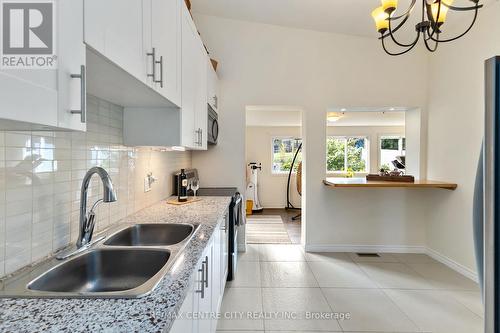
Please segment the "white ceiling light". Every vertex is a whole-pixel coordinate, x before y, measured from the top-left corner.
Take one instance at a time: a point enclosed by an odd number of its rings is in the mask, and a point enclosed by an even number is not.
[[[334,112],[330,112],[327,114],[327,118],[328,122],[336,122],[342,118],[344,116],[342,115]]]

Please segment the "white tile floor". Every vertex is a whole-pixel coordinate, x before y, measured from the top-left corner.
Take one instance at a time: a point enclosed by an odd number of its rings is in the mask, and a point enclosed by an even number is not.
[[[415,332],[438,333],[482,333],[483,310],[478,285],[424,254],[384,254],[380,258],[360,257],[354,254],[340,253],[333,254],[305,253],[298,245],[249,245],[247,252],[241,255],[236,279],[227,285],[221,312],[236,314],[233,318],[219,320],[218,331],[223,333],[240,332],[282,333],[291,332],[340,332],[359,333],[363,332],[392,333]],[[319,314],[334,315],[349,315],[350,318],[310,318]]]

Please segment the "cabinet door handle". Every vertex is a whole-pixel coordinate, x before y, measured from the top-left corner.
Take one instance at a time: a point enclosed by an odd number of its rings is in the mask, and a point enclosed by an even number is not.
[[[198,128],[195,132],[197,134],[197,138],[196,145],[201,146],[202,146],[202,137],[203,139],[202,129]]]
[[[198,272],[200,272],[202,276],[201,281],[201,290],[196,290],[196,293],[200,293],[201,294],[201,298],[204,299],[205,295],[205,264],[203,261],[202,266],[202,268],[198,269]]]
[[[160,56],[160,60],[158,61],[155,60],[154,62],[154,66],[156,66],[156,64],[159,64],[160,66],[160,80],[154,80],[155,83],[160,83],[160,87],[163,88],[163,56]]]
[[[195,143],[198,147],[200,143],[199,130],[198,128],[197,130],[195,130],[196,135],[196,139]]]
[[[208,288],[209,286],[209,259],[207,255],[205,258],[204,264],[205,262],[205,271],[206,269],[205,278],[205,287]]]
[[[154,83],[155,81],[156,83],[156,50],[153,46],[152,51],[153,52],[148,52],[146,53],[147,57],[152,57],[152,73],[147,73],[147,77],[151,77]]]
[[[217,110],[218,107],[218,99],[217,95],[214,95],[213,99],[214,101],[214,105]]]
[[[80,106],[80,110],[71,110],[72,115],[73,114],[80,114],[82,124],[86,122],[86,113],[87,109],[86,100],[86,69],[85,65],[81,65],[80,70],[80,74],[70,74],[71,78],[76,79],[80,79],[80,99],[81,97]]]

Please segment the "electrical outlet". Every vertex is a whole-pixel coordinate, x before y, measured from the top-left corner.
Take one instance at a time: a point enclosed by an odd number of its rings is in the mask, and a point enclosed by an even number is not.
[[[150,177],[149,175],[144,178],[144,191],[145,193],[151,191],[151,184]]]

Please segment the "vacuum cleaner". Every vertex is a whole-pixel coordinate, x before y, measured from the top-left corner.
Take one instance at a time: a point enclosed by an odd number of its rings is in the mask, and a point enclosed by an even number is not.
[[[262,164],[260,163],[252,162],[247,165],[251,171],[250,181],[249,182],[246,189],[246,196],[247,200],[252,200],[253,204],[252,211],[256,212],[264,210],[260,203],[258,196],[258,172],[262,170]]]

